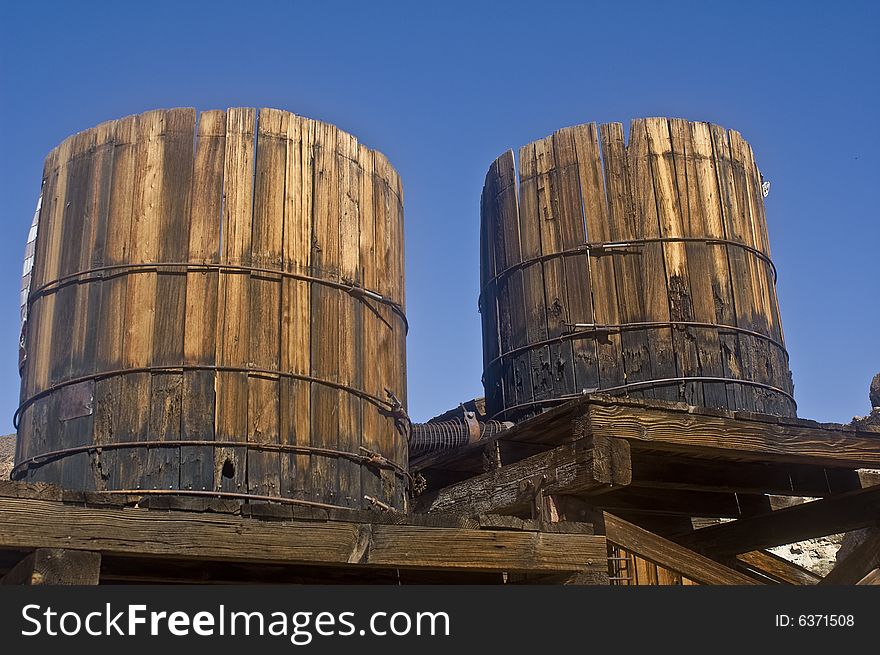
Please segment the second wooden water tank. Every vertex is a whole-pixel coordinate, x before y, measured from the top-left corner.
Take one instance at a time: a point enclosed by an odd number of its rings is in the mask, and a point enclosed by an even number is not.
[[[513,151],[498,157],[487,174],[481,205],[481,296],[487,412],[491,417],[518,420],[585,392],[598,391],[794,417],[796,408],[775,289],[776,270],[771,262],[762,191],[763,181],[749,144],[737,132],[706,123],[654,117],[633,121],[627,144],[621,123],[587,124],[564,129],[520,149],[518,173]]]

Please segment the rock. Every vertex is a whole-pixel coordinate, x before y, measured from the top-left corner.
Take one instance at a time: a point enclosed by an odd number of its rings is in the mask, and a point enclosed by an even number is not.
[[[870,386],[869,396],[872,408],[880,408],[880,372],[872,379]]]
[[[13,434],[0,437],[0,479],[8,480],[11,471],[13,467],[13,463],[15,451],[16,435]]]

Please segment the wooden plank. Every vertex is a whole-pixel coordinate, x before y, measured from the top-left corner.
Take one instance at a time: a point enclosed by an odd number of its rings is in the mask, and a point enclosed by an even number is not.
[[[255,110],[250,108],[232,108],[227,110],[226,141],[224,169],[224,199],[220,257],[222,263],[248,266],[251,262],[254,167]],[[242,443],[242,447],[217,447],[214,454],[215,482],[222,491],[244,492],[247,488],[247,451],[245,447],[248,433],[248,374],[244,372],[221,371],[217,373],[216,394],[216,432],[218,440]],[[216,364],[221,367],[246,367],[250,349],[250,301],[249,292],[250,274],[238,271],[227,271],[220,275],[218,285],[218,323]]]
[[[586,438],[525,459],[453,485],[419,498],[416,511],[433,512],[446,512],[476,516],[485,513],[507,511],[527,507],[539,491],[548,494],[568,494],[589,495],[607,492],[630,483],[631,477],[628,445],[620,440]]]
[[[350,284],[360,284],[360,240],[361,221],[360,196],[362,171],[358,161],[359,144],[353,136],[339,131],[337,141],[340,272],[341,279]],[[363,345],[363,322],[364,302],[349,293],[339,297],[339,382],[346,386],[359,389],[363,388],[363,368],[360,364]],[[362,400],[348,391],[340,390],[338,394],[338,417],[339,449],[348,452],[359,452],[362,435]],[[361,486],[361,464],[348,459],[340,459],[337,464],[336,503],[348,507],[361,507],[363,493]]]
[[[306,119],[292,115],[288,119],[288,146],[284,216],[284,233],[291,236],[282,240],[283,265],[286,271],[308,275],[311,269],[312,227],[312,206],[315,123]],[[307,377],[310,373],[311,339],[311,325],[310,282],[286,277],[282,282],[280,363],[282,370]],[[309,446],[311,442],[311,383],[302,380],[285,378],[281,380],[280,434],[283,442],[289,445]],[[302,499],[311,494],[310,458],[308,454],[298,453],[287,458],[281,470],[281,487],[285,496]]]
[[[717,175],[725,235],[726,239],[743,242],[743,223],[741,199],[738,194],[730,144],[727,131],[719,126],[711,125],[714,158]],[[739,247],[728,244],[727,249],[737,327],[752,329],[755,310],[753,303],[752,282],[746,251]],[[738,348],[727,365],[736,377],[749,378],[756,365],[756,348],[755,337],[740,333],[737,338]],[[749,387],[740,384],[739,394],[735,396],[741,403],[732,408],[750,411],[759,411],[754,391]]]
[[[820,577],[804,568],[767,551],[757,550],[737,555],[735,559],[761,574],[785,584],[798,585],[813,585],[820,581]]]
[[[420,529],[407,526],[390,526],[382,525],[373,527],[370,537],[370,550],[365,559],[371,565],[396,565],[400,562],[407,562],[407,568],[426,568],[444,570],[470,569],[477,570],[536,571],[556,571],[563,570],[599,572],[606,568],[606,544],[604,536],[576,534],[482,530],[467,532],[445,529]],[[522,553],[527,547],[534,550],[530,553]]]
[[[127,262],[135,264],[156,262],[159,247],[164,173],[164,154],[166,138],[166,112],[158,110],[137,116],[134,150],[135,168],[130,187],[122,192],[133,193],[131,229],[123,244],[130,252]],[[137,270],[128,275],[125,298],[122,363],[125,368],[146,368],[152,365],[154,345],[154,331],[156,312],[157,274],[155,270]],[[147,371],[121,375],[119,399],[124,399],[117,414],[118,426],[116,440],[136,442],[150,439],[151,375]],[[120,467],[119,484],[124,488],[133,488],[146,483],[144,475],[147,450],[139,448],[128,448],[118,452]]]
[[[520,264],[523,258],[520,242],[519,226],[520,222],[515,165],[513,151],[508,151],[495,161],[487,176],[483,209],[486,217],[488,238],[486,255],[490,259],[487,265],[492,272],[489,277]],[[486,343],[499,345],[487,352],[487,365],[500,354],[527,345],[527,328],[522,269],[516,268],[487,289],[485,312],[494,317],[487,325]],[[493,364],[491,375],[487,372],[487,384],[492,384],[495,379],[503,384],[499,389],[502,395],[489,400],[494,414],[504,406],[526,403],[533,401],[532,382],[528,352],[521,352]],[[487,393],[495,391],[491,388]]]
[[[649,560],[702,584],[725,585],[753,585],[758,583],[751,578],[664,538],[608,513],[604,513],[607,540]]]
[[[377,289],[380,272],[377,265],[376,246],[376,220],[378,204],[382,195],[378,188],[379,182],[376,176],[373,153],[360,143],[358,149],[358,160],[362,173],[359,195],[362,208],[359,231],[359,258],[360,278],[366,289]],[[382,330],[381,315],[370,306],[362,312],[362,334],[359,367],[363,370],[361,379],[364,391],[379,398],[383,395],[381,372],[375,364],[379,351],[380,330]],[[382,482],[379,472],[368,468],[361,468],[361,502],[364,496],[379,498],[382,492]],[[363,435],[365,439],[370,435],[377,435],[386,423],[372,404],[364,404],[362,414]]]
[[[846,493],[738,520],[701,529],[677,539],[682,545],[719,556],[732,555],[856,529],[878,525],[878,511],[880,507],[880,488],[875,487]]]
[[[262,269],[281,270],[286,185],[289,113],[272,109],[260,109],[258,115],[255,160],[255,180],[251,251],[252,265]],[[281,309],[282,276],[252,272],[249,283],[249,363],[256,369],[275,371],[280,369]],[[250,374],[248,378],[248,428],[247,439],[250,444],[280,444],[280,381],[277,375]],[[281,495],[281,454],[249,447],[247,458],[248,493],[275,496]]]
[[[842,559],[834,567],[818,584],[824,585],[837,585],[856,584],[874,569],[880,566],[880,530],[874,530],[866,539]]]
[[[600,145],[599,157],[604,170],[604,189],[608,223],[607,228],[597,227],[608,240],[614,242],[625,242],[639,237],[640,233],[635,216],[622,123],[607,123],[599,127]],[[618,323],[628,324],[646,321],[645,304],[642,288],[645,274],[641,255],[625,251],[605,257],[613,263],[616,286],[617,314]],[[624,368],[624,378],[627,383],[649,380],[652,376],[651,356],[648,349],[648,339],[645,330],[625,330],[619,336]],[[597,154],[581,154],[581,150],[596,146],[583,144],[584,131],[578,130],[575,141],[579,149],[578,160],[584,162],[596,158]],[[627,394],[638,398],[655,396],[652,389],[632,389]],[[597,183],[581,182],[598,193],[601,189],[601,171],[593,174]],[[599,261],[603,261],[603,255],[599,254]],[[599,198],[595,201],[601,203],[603,199]]]
[[[63,245],[59,272],[61,276],[73,275],[90,267],[81,265],[83,258],[91,259],[91,242],[83,236],[90,232],[89,197],[94,177],[98,173],[93,162],[99,136],[103,150],[111,136],[105,128],[95,128],[80,133],[74,137],[69,167],[62,239]],[[84,367],[90,364],[83,358],[89,319],[88,284],[77,283],[63,286],[53,293],[57,294],[54,324],[51,381],[55,383],[85,375]],[[84,445],[91,440],[92,414],[73,416],[60,410],[54,426],[54,445],[60,448]],[[60,483],[71,488],[88,488],[95,482],[89,470],[89,456],[84,453],[59,460],[47,466],[54,471],[50,474]],[[65,404],[65,397],[70,391],[60,391],[59,406]]]
[[[630,142],[627,153],[630,190],[633,195],[637,229],[636,238],[651,239],[661,237],[656,195],[652,176],[646,120],[633,120],[630,131]],[[645,317],[648,322],[670,322],[670,307],[667,288],[665,253],[661,243],[649,243],[644,245],[641,255],[644,275],[642,293],[644,297]],[[673,346],[673,336],[670,328],[660,327],[647,330],[648,345],[651,355],[653,380],[677,376],[676,355]],[[679,399],[677,387],[668,385],[653,387],[653,396],[659,399],[674,401]],[[678,255],[673,250],[670,255]]]
[[[542,248],[539,212],[537,165],[534,143],[521,147],[519,152],[520,188],[520,199],[519,226],[522,260],[533,260],[541,256]],[[547,319],[547,304],[545,298],[543,264],[538,261],[523,267],[525,313],[527,329],[526,339],[529,345],[544,341],[548,338]],[[547,346],[534,346],[529,349],[530,373],[532,380],[533,398],[537,401],[553,397],[553,380],[550,350]],[[515,415],[509,414],[504,417],[509,418]]]
[[[672,147],[669,121],[664,118],[645,118],[651,176],[653,180],[659,225],[659,236],[666,238],[677,238],[685,236],[680,199],[678,191],[676,169]],[[662,243],[669,308],[670,321],[694,321],[692,291],[690,287],[687,251],[685,244],[675,241]],[[672,331],[677,373],[680,377],[693,377],[699,375],[698,355],[695,341],[686,328],[674,327]],[[703,405],[702,382],[685,381],[681,387],[684,392],[682,399],[691,405]]]
[[[633,404],[596,402],[595,398],[589,409],[590,428],[594,436],[606,436],[633,439],[643,447],[734,460],[810,464],[829,467],[854,468],[880,465],[880,453],[876,438],[871,433],[842,430],[832,430],[786,423],[773,423],[658,409]],[[513,438],[517,433],[505,434],[505,438]]]
[[[688,162],[688,193],[692,217],[691,226],[701,226],[704,236],[715,239],[724,239],[726,234],[716,161],[713,155],[713,143],[709,123],[691,121],[689,146],[693,157]],[[714,308],[708,313],[704,304],[699,303],[695,306],[696,316],[710,316],[709,322],[731,326],[736,325],[736,318],[727,246],[723,244],[706,244],[708,276]],[[729,378],[737,378],[743,376],[738,358],[739,341],[734,333],[718,331],[721,376]],[[736,384],[724,384],[725,407],[734,408],[743,407],[743,386]],[[709,392],[711,398],[714,391],[710,385]],[[705,279],[693,283],[704,284]]]
[[[562,257],[554,256],[564,249],[559,205],[556,201],[559,195],[559,189],[555,187],[553,171],[557,168],[552,137],[548,137],[534,143],[537,180],[537,213],[529,219],[538,223],[542,256],[546,258],[543,262],[543,272],[545,303],[545,321],[547,328],[547,338],[552,339],[564,335],[568,330],[566,323],[570,322],[571,308],[568,301],[566,273]],[[554,397],[572,393],[574,387],[574,356],[571,340],[551,342],[550,347],[549,373],[552,391]]]
[[[499,267],[496,251],[501,240],[503,249],[503,234],[498,233],[497,226],[504,225],[497,219],[498,171],[499,162],[503,160],[507,152],[493,162],[486,174],[480,200],[480,291],[478,299],[478,307],[481,317],[481,329],[483,349],[483,384],[486,403],[493,415],[504,408],[504,395],[503,384],[505,361],[496,361],[503,348],[500,336],[501,311],[508,315],[511,310],[510,304],[499,304],[499,296],[503,287],[509,298],[509,285],[500,280],[496,282],[494,278],[504,266],[503,261]],[[510,325],[509,317],[504,324]]]
[[[196,117],[194,109],[174,109],[166,112],[164,120],[164,139],[158,235],[157,262],[185,262],[188,252],[193,175]],[[152,366],[179,366],[184,360],[184,326],[186,313],[186,271],[169,268],[156,271],[155,312],[152,342]],[[181,371],[153,376],[151,384],[151,408],[149,438],[172,442],[181,438],[184,379]],[[147,460],[144,465],[144,477],[147,487],[165,489],[178,487],[180,483],[180,450],[176,448],[148,449]]]
[[[669,119],[669,126],[680,216],[681,236],[695,238],[709,238],[704,203],[707,199],[699,191],[699,176],[697,172],[697,156],[693,141],[691,123],[683,119]],[[690,290],[691,310],[694,321],[711,324],[716,321],[716,301],[713,284],[712,245],[701,242],[689,242],[684,245],[688,264],[688,286]],[[721,347],[717,329],[702,327],[689,327],[680,331],[686,340],[696,348],[696,371],[699,376],[722,378]],[[727,407],[727,396],[724,382],[702,382],[703,404],[710,407]],[[717,206],[707,211],[717,211]]]
[[[579,128],[568,128],[556,132],[552,137],[555,165],[550,174],[554,217],[558,220],[559,250],[569,250],[585,246],[589,240],[596,240],[595,224],[607,225],[604,198],[599,196],[601,188],[601,170],[597,175],[598,149],[582,158]],[[616,323],[616,298],[613,287],[613,274],[608,288],[608,266],[591,259],[587,251],[580,254],[562,257],[561,261],[566,281],[567,312],[566,321],[571,324]],[[573,376],[574,386],[568,388],[567,393],[620,384],[623,377],[619,359],[619,338],[597,342],[594,335],[587,334],[571,340]],[[574,331],[573,327],[567,326],[567,332]]]
[[[690,490],[697,491],[725,491],[749,494],[767,494],[804,497],[822,497],[860,487],[853,484],[834,484],[834,470],[816,466],[788,464],[773,464],[765,462],[737,462],[734,466],[728,461],[716,461],[677,454],[673,457],[668,454],[641,451],[633,441],[635,447],[633,453],[633,485],[645,488]]]
[[[105,509],[77,507],[48,501],[0,498],[0,507],[3,545],[8,548],[63,548],[101,552],[102,556],[127,556],[239,562],[272,562],[282,564],[322,564],[361,567],[389,567],[405,569],[435,568],[448,570],[573,571],[597,570],[606,566],[606,541],[599,535],[437,528],[406,525],[376,525],[339,521],[263,521],[221,514],[164,512],[142,509]]]
[[[130,263],[131,250],[128,246],[131,232],[137,157],[137,116],[129,116],[116,122],[104,254],[104,265],[117,265]],[[128,275],[118,275],[102,281],[100,311],[96,322],[101,328],[96,350],[96,370],[117,370],[123,367],[123,349]],[[98,444],[119,440],[123,408],[120,395],[121,385],[119,376],[95,381],[95,416],[93,440]],[[119,451],[107,451],[95,457],[95,483],[98,490],[110,487],[121,488],[121,460]]]
[[[100,577],[101,561],[100,553],[81,550],[69,550],[58,548],[39,548],[27,556],[8,572],[0,581],[0,585],[97,585]]]
[[[315,171],[311,262],[314,275],[328,279],[340,279],[340,253],[338,175],[336,151],[338,129],[322,123],[316,126],[315,153]],[[339,324],[340,291],[313,282],[311,290],[311,333],[322,337],[311,340],[311,377],[334,382],[338,382],[340,333]],[[338,447],[339,429],[337,417],[338,391],[323,384],[313,384],[311,394],[311,446],[334,448]],[[338,466],[334,458],[312,454],[310,473],[314,486],[314,497],[325,502],[335,502],[332,492],[336,484]]]
[[[391,271],[396,262],[398,209],[395,191],[397,185],[393,169],[385,156],[375,150],[373,154],[374,176],[374,187],[373,191],[375,235],[374,240],[377,274],[376,282],[379,293],[388,298],[399,298],[394,277]],[[394,327],[397,320],[386,305],[378,303],[375,307],[378,320],[377,358],[374,365],[378,364],[380,388],[378,397],[386,397],[386,387],[400,398],[405,385],[399,379],[401,371],[399,363],[404,354]],[[398,435],[392,418],[386,413],[380,412],[380,428],[366,447],[395,456],[401,461],[405,459],[399,452]],[[399,486],[393,472],[387,469],[379,469],[380,486],[378,500],[402,508],[402,499],[398,498]],[[375,411],[379,409],[374,406],[369,411]]]
[[[195,150],[195,159],[192,180],[190,226],[187,261],[194,263],[219,263],[220,236],[223,208],[223,180],[225,159],[226,111],[209,111],[199,114]],[[186,276],[185,321],[183,327],[183,360],[185,364],[210,366],[216,363],[218,300],[218,273],[214,271],[189,271]],[[189,370],[184,372],[184,382],[181,423],[182,440],[215,440],[215,373],[209,370]],[[182,488],[200,490],[219,488],[220,480],[214,481],[214,452],[212,447],[182,447],[180,453],[180,483]]]
[[[649,489],[628,487],[604,495],[600,498],[592,499],[594,505],[608,511],[621,512],[634,512],[642,516],[685,517],[702,517],[739,518],[742,513],[736,494],[731,493]]]

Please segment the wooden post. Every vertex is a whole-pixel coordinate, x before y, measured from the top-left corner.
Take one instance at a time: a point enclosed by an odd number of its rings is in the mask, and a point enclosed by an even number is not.
[[[23,559],[0,580],[1,585],[97,585],[100,577],[101,561],[101,554],[97,552],[72,550],[53,548],[38,548]]]

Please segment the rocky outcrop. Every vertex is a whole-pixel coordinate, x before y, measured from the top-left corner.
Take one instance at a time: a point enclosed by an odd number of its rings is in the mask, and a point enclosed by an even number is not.
[[[0,436],[0,479],[4,480],[9,479],[9,475],[13,466],[14,455],[15,451],[15,444],[16,434]]]

